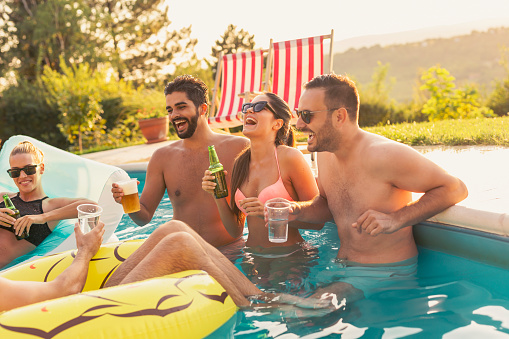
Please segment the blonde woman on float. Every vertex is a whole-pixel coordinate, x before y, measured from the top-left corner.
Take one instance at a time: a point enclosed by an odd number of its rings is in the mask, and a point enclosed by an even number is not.
[[[29,141],[23,141],[14,147],[9,156],[10,169],[2,175],[9,175],[18,189],[19,193],[1,192],[0,195],[7,194],[20,213],[20,218],[16,219],[12,217],[13,211],[5,207],[4,201],[0,199],[0,269],[15,259],[32,251],[48,237],[60,220],[77,218],[77,206],[81,204],[97,204],[90,200],[82,198],[66,198],[62,197],[48,198],[44,192],[41,179],[45,169],[43,152]],[[26,228],[29,236],[21,240],[17,240],[15,235],[21,235]]]

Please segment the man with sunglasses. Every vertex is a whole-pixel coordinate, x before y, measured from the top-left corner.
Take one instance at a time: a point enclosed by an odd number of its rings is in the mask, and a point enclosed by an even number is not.
[[[225,229],[213,198],[201,189],[201,179],[204,172],[209,166],[208,146],[214,145],[220,161],[227,172],[231,173],[235,156],[248,144],[248,140],[241,137],[213,132],[208,124],[208,113],[209,103],[207,86],[201,80],[188,75],[182,75],[168,83],[165,89],[166,105],[170,120],[180,140],[174,142],[157,150],[150,159],[147,169],[145,186],[140,198],[141,211],[129,214],[134,222],[141,226],[150,222],[166,190],[173,208],[173,219],[183,221],[189,225],[208,242],[214,246],[219,247],[234,242],[236,238],[231,237]],[[113,196],[117,202],[121,202],[123,190],[114,183],[112,189]]]
[[[29,141],[23,141],[14,147],[9,156],[10,169],[6,170],[8,175],[12,178],[19,191],[18,193],[2,192],[1,195],[7,194],[22,217],[16,219],[12,216],[13,211],[5,206],[4,200],[0,202],[0,269],[13,260],[35,249],[53,230],[60,220],[73,218],[77,218],[77,205],[87,203],[96,204],[88,199],[59,197],[48,198],[43,190],[41,178],[45,170],[43,152]],[[17,240],[14,234],[21,235],[26,229],[29,235],[24,239]]]
[[[307,150],[311,152],[318,152],[318,184],[320,193],[312,201],[292,203],[292,217],[302,221],[314,222],[335,220],[341,244],[337,254],[338,263],[330,271],[336,270],[329,280],[342,280],[317,291],[317,295],[327,292],[345,293],[352,285],[367,293],[381,281],[376,279],[365,279],[361,282],[348,279],[350,269],[369,266],[370,270],[378,270],[387,276],[402,275],[415,271],[418,253],[412,234],[412,225],[427,219],[466,198],[467,190],[463,182],[447,173],[441,168],[408,146],[362,130],[358,126],[359,98],[354,82],[345,76],[330,74],[316,77],[305,85],[295,114],[299,117],[296,127],[309,135]],[[412,192],[424,193],[418,200],[412,201]]]

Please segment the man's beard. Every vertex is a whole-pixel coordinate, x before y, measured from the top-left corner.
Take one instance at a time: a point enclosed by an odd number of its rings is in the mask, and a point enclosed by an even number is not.
[[[197,109],[196,111],[196,115],[190,119],[186,119],[188,124],[186,131],[181,134],[179,133],[177,128],[176,128],[175,124],[172,123],[177,134],[180,139],[184,139],[189,138],[193,136],[197,128],[197,124],[199,116],[199,113]]]
[[[315,132],[315,138],[314,145],[311,147],[308,146],[308,152],[322,152],[324,151],[329,152],[334,152],[339,146],[341,140],[340,136],[336,134],[336,132],[332,126],[332,120],[328,118],[326,122],[320,129],[320,130]]]

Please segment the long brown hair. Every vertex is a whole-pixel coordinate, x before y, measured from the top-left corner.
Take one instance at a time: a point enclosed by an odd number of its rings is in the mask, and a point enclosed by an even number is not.
[[[278,131],[275,140],[275,146],[284,145],[295,147],[295,138],[293,128],[290,124],[290,121],[292,117],[290,109],[287,103],[276,94],[268,92],[262,93],[268,97],[268,102],[277,114],[272,113],[276,119],[283,119],[283,126]],[[231,181],[231,189],[230,204],[232,207],[233,212],[238,221],[242,222],[244,217],[240,210],[235,203],[235,191],[241,186],[248,176],[249,172],[249,167],[251,159],[251,147],[249,144],[245,149],[241,151],[235,159],[232,172]]]

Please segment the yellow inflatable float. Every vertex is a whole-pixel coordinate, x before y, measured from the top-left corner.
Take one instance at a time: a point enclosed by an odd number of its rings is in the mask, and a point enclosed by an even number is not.
[[[139,247],[141,240],[130,241],[104,244],[91,261],[88,275],[83,293],[39,303],[19,308],[0,314],[0,338],[189,338],[202,338],[212,333],[233,317],[237,311],[237,307],[221,285],[204,271],[188,271],[130,284],[101,289],[114,271],[125,259]],[[76,251],[73,250],[41,258],[2,272],[0,276],[13,280],[50,281],[68,267],[72,261]]]

